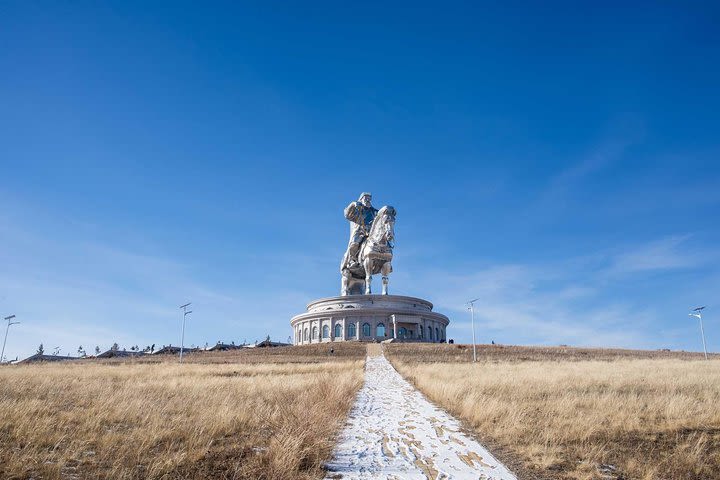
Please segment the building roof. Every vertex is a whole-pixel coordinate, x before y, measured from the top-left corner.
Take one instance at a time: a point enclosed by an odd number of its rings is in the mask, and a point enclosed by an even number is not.
[[[170,346],[164,346],[160,349],[159,349],[152,353],[156,355],[159,354],[174,354],[180,352],[181,347],[177,346],[173,346],[169,345]],[[196,348],[183,347],[183,352],[188,352],[186,353],[195,352],[200,349]]]
[[[57,355],[53,355],[41,354],[37,353],[33,355],[22,360],[16,363],[28,363],[48,361],[48,362],[55,361],[74,360],[78,360],[78,357],[63,356]]]
[[[94,357],[97,358],[105,358],[126,357],[130,357],[141,356],[146,354],[146,352],[138,351],[116,350],[110,349],[106,351],[99,354]]]
[[[244,345],[227,344],[225,343],[218,342],[217,344],[211,347],[207,348],[208,351],[217,351],[230,350],[239,349],[244,347]]]
[[[244,347],[247,348],[258,348],[273,347],[277,347],[292,346],[289,343],[275,342],[269,340],[265,340],[263,341],[253,345],[248,345]]]

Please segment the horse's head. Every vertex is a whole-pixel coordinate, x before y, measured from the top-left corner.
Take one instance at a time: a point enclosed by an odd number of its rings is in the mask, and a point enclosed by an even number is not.
[[[379,211],[372,225],[369,237],[377,244],[388,244],[392,249],[392,243],[394,240],[394,227],[396,212],[393,206],[383,206]]]

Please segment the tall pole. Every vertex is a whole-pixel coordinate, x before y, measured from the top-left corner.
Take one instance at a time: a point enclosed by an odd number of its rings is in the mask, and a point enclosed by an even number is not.
[[[699,320],[702,340],[705,359],[708,359],[703,325],[702,320],[702,311],[706,308],[704,307],[698,307],[692,310],[696,313],[690,313],[689,316],[693,316],[698,318]]]
[[[478,300],[479,298],[474,299],[468,302],[469,308],[471,312],[471,324],[472,332],[473,352],[473,362],[477,362],[476,349],[476,344],[474,324],[474,302]]]
[[[7,324],[6,331],[3,344],[2,351],[0,354],[0,363],[1,363],[4,357],[4,352],[6,344],[9,328],[12,325],[20,323],[21,322],[11,322],[12,319],[15,318],[15,314],[10,316],[6,317],[3,319],[7,321]]]
[[[187,307],[192,304],[190,302],[179,307],[184,310],[183,311],[183,316],[181,336],[181,343],[180,356],[179,360],[182,364],[184,345],[184,339],[185,323],[187,314],[189,314],[193,312],[191,311],[187,311]]]
[[[706,346],[706,341],[705,341],[703,325],[701,312],[700,311],[698,315],[700,326],[702,339],[704,352],[705,359],[707,360],[708,358]]]

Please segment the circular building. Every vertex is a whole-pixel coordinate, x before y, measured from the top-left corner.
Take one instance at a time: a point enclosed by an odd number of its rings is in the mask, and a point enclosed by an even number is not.
[[[308,304],[306,313],[300,314],[291,319],[295,345],[345,341],[377,341],[392,340],[412,342],[444,342],[446,338],[446,328],[449,323],[448,317],[432,311],[433,305],[428,301],[419,298],[394,295],[348,295],[319,299]]]

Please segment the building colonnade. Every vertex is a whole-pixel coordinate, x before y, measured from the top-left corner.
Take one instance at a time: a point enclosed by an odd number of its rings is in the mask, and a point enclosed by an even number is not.
[[[441,322],[423,318],[416,322],[397,322],[392,315],[385,319],[353,317],[309,319],[297,322],[294,328],[294,344],[299,345],[343,341],[380,341],[392,338],[416,340],[435,343],[446,342],[445,327]]]

